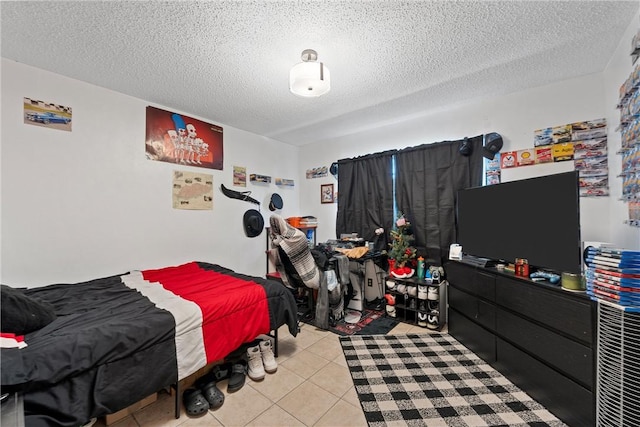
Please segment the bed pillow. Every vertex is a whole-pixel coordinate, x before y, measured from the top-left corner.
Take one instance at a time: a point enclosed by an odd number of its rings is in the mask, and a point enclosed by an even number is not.
[[[56,317],[53,306],[46,302],[40,301],[28,296],[21,290],[4,285],[0,285],[0,328],[2,332],[23,335],[37,330],[51,323]]]

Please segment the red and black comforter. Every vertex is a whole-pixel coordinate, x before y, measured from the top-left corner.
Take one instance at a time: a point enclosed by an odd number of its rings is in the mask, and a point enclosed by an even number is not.
[[[178,266],[141,271],[74,284],[59,284],[24,290],[27,294],[54,305],[57,318],[50,324],[25,336],[26,348],[3,348],[0,360],[1,387],[3,391],[20,390],[23,394],[27,426],[79,425],[95,417],[118,411],[188,376],[209,363],[220,360],[243,344],[286,324],[292,336],[297,334],[297,313],[295,301],[290,291],[279,283],[236,273],[221,266],[199,262],[194,262]]]

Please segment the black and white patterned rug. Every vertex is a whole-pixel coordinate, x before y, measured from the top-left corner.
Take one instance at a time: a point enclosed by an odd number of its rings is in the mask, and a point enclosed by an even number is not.
[[[485,362],[448,334],[409,334],[400,336],[381,335],[340,337],[342,348],[360,401],[370,427],[387,426],[537,426],[566,426],[561,421]]]

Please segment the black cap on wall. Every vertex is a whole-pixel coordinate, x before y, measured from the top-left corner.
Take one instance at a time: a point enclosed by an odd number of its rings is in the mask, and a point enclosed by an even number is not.
[[[497,133],[493,132],[485,135],[484,138],[485,140],[483,150],[483,156],[488,159],[493,160],[495,156],[495,154],[499,152],[503,146],[503,138]]]

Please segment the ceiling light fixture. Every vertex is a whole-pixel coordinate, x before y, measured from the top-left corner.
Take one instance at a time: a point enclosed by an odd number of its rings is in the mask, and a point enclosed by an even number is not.
[[[317,62],[318,55],[316,51],[311,49],[307,49],[302,52],[301,56],[302,62],[295,65],[290,72],[290,91],[296,95],[304,97],[318,97],[326,93],[330,90],[330,73],[328,68],[321,62]]]

